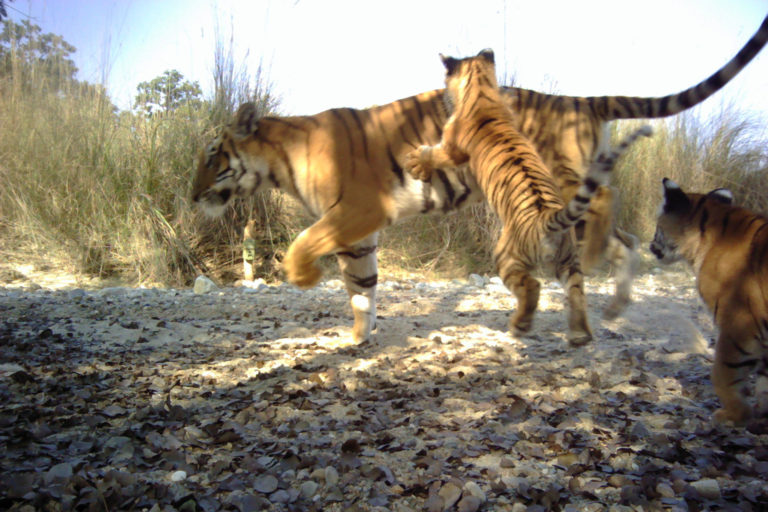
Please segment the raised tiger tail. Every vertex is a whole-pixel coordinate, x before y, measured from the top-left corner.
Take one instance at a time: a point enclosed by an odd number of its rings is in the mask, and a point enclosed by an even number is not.
[[[593,161],[586,176],[573,199],[566,205],[552,216],[547,227],[548,232],[558,232],[566,230],[575,225],[588,209],[590,201],[600,186],[607,184],[616,162],[640,136],[649,137],[652,133],[652,127],[645,125],[631,133],[618,146],[600,153]]]

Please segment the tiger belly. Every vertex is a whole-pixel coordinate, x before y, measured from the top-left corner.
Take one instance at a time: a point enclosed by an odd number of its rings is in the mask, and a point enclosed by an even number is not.
[[[466,167],[460,167],[446,172],[438,169],[432,175],[430,181],[426,182],[413,178],[406,173],[402,182],[394,185],[392,192],[391,210],[388,214],[392,224],[404,218],[418,214],[437,213],[446,213],[483,200],[484,196],[474,177]]]

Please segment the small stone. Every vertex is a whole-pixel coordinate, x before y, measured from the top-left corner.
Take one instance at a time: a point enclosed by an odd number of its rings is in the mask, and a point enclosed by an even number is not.
[[[720,498],[720,489],[717,480],[713,479],[703,479],[691,483],[691,486],[703,497],[710,500],[716,500]]]
[[[286,491],[281,489],[273,493],[269,496],[270,503],[280,503],[282,504],[290,502],[290,494]]]
[[[319,488],[319,484],[312,480],[309,480],[302,483],[299,489],[302,497],[305,498],[310,499],[315,496],[318,488]]]
[[[214,282],[205,276],[200,275],[196,278],[193,289],[195,294],[204,294],[219,289]]]
[[[470,495],[469,496],[465,496],[458,502],[457,507],[458,512],[477,512],[482,505],[482,501],[478,498],[474,496]]]
[[[67,481],[73,477],[73,470],[71,464],[67,463],[61,463],[52,467],[44,476],[44,480],[47,484],[56,483],[62,483]]]
[[[187,477],[187,473],[182,470],[178,470],[180,471],[176,471],[171,474],[170,478],[172,482],[180,482],[186,479]]]
[[[461,489],[456,485],[450,482],[449,482],[442,486],[438,493],[438,494],[443,500],[444,511],[448,509],[456,503],[461,495]]]
[[[327,486],[335,486],[339,480],[339,476],[337,471],[333,466],[329,466],[325,468],[325,482]]]
[[[477,287],[478,288],[483,288],[485,285],[485,279],[481,276],[477,274],[471,273],[473,274],[469,274],[468,279],[469,283],[473,286]]]
[[[272,475],[267,475],[259,476],[254,482],[254,489],[259,492],[263,494],[269,494],[275,491],[278,486],[278,482],[277,478]],[[272,501],[271,496],[269,501]]]
[[[671,498],[675,497],[675,491],[669,484],[661,482],[656,487],[656,492],[663,498]]]
[[[477,498],[480,500],[480,503],[484,503],[487,499],[485,493],[478,484],[472,481],[467,481],[464,485],[463,489],[465,494],[469,493],[468,494]]]
[[[503,456],[500,461],[500,467],[503,468],[510,468],[515,467],[516,463],[515,459],[509,456]]]

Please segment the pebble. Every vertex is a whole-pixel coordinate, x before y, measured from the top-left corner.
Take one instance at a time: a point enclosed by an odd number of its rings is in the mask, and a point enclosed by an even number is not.
[[[286,491],[281,489],[276,491],[269,496],[270,502],[274,503],[278,503],[282,504],[287,503],[291,500],[290,494]]]
[[[485,493],[478,484],[472,481],[467,481],[464,485],[463,489],[465,493],[469,493],[470,495],[475,497],[480,500],[481,504],[485,502],[487,498]]]
[[[325,482],[327,486],[334,486],[338,483],[339,479],[339,475],[336,469],[331,466],[327,466],[324,471]]]
[[[675,492],[673,488],[668,484],[661,482],[656,487],[656,492],[664,498],[671,498],[675,497]]]
[[[469,274],[468,279],[469,283],[473,286],[477,287],[478,288],[483,288],[486,284],[486,280],[484,277],[477,274]]]
[[[720,489],[718,481],[714,479],[703,479],[691,483],[691,486],[703,497],[710,500],[715,500],[720,498]]]
[[[180,482],[186,480],[187,476],[186,472],[182,470],[178,470],[180,471],[176,471],[171,474],[170,479],[173,482]]]
[[[313,497],[316,493],[319,487],[318,483],[312,480],[304,481],[300,486],[300,493],[302,497],[309,499]]]
[[[205,276],[200,275],[196,278],[193,289],[195,294],[205,294],[218,289],[215,283],[210,279]]]

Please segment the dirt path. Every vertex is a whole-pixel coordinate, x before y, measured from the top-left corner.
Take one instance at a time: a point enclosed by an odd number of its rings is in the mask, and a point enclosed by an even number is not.
[[[0,509],[154,510],[505,511],[542,510],[765,510],[768,505],[768,430],[760,421],[745,429],[713,428],[709,419],[717,404],[709,380],[713,327],[687,273],[679,271],[642,275],[634,292],[635,301],[622,319],[606,322],[597,315],[612,291],[605,280],[591,279],[588,290],[597,341],[574,350],[564,342],[563,293],[559,286],[546,281],[533,336],[517,340],[506,332],[506,320],[516,301],[496,283],[389,281],[380,285],[378,327],[373,341],[357,347],[347,342],[351,317],[340,281],[329,281],[305,293],[286,285],[228,288],[198,296],[190,290],[39,288],[19,280],[0,289]]]

